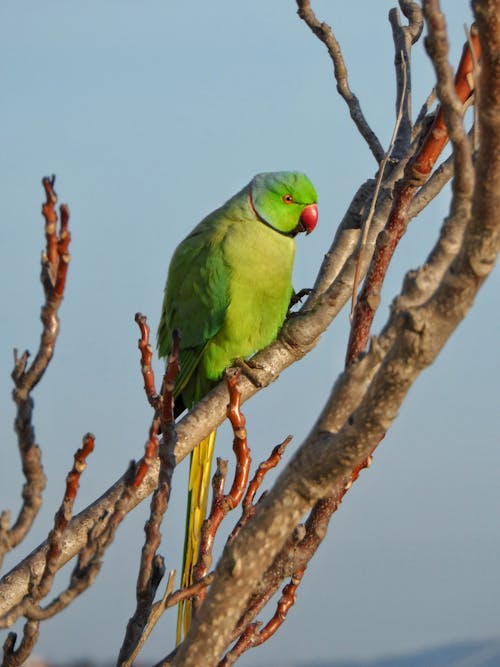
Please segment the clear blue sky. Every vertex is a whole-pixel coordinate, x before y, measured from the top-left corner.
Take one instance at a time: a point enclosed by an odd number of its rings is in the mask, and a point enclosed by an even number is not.
[[[320,201],[320,222],[313,236],[299,240],[295,287],[311,286],[320,261],[357,186],[374,172],[375,164],[337,95],[326,51],[297,17],[293,0],[203,3],[118,0],[77,2],[4,0],[0,9],[1,90],[0,125],[2,204],[2,302],[0,365],[0,423],[1,429],[0,506],[17,509],[22,481],[13,434],[10,377],[13,347],[35,349],[39,338],[39,255],[43,241],[41,176],[56,173],[58,194],[72,207],[72,259],[56,357],[36,395],[35,426],[49,480],[43,509],[30,538],[8,561],[8,567],[44,539],[63,490],[63,480],[82,435],[89,430],[97,435],[97,448],[82,482],[79,510],[98,495],[142,452],[150,417],[139,374],[134,313],[142,310],[156,329],[167,265],[174,247],[195,223],[260,171],[300,168],[316,183]],[[278,636],[240,661],[242,665],[283,665],[315,658],[382,655],[464,638],[484,638],[498,634],[500,615],[499,539],[498,312],[498,270],[483,288],[472,311],[435,364],[419,378],[368,471],[348,494],[303,582],[296,605]],[[51,659],[115,657],[132,605],[147,502],[122,525],[96,585],[62,615],[44,624],[36,652]],[[255,461],[290,432],[300,444],[343,362],[349,316],[344,312],[313,353],[245,407]],[[393,52],[387,13],[393,2],[334,3],[315,1],[318,15],[333,24],[344,51],[353,87],[382,143],[386,146],[394,123]],[[422,263],[448,208],[446,196],[412,225],[398,252],[384,291],[378,326],[383,322],[406,269]],[[169,568],[178,566],[183,521],[186,465],[181,468],[161,550]],[[458,59],[470,13],[468,1],[446,0],[453,60]],[[415,50],[413,77],[415,113],[433,85],[432,71],[420,43]],[[157,660],[171,647],[174,612],[167,616],[143,651],[142,659]],[[219,452],[228,446],[228,437],[218,438]],[[57,583],[66,582],[67,569]]]

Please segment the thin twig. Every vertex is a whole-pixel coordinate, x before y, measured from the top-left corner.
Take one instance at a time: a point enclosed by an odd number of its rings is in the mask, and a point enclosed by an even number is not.
[[[236,461],[235,471],[231,488],[227,494],[223,494],[224,482],[228,463],[218,459],[217,473],[214,477],[212,505],[210,513],[203,525],[198,560],[194,569],[194,582],[204,579],[209,570],[212,562],[212,553],[215,536],[224,517],[239,504],[243,497],[248,481],[251,462],[250,450],[247,441],[247,434],[245,426],[245,418],[240,409],[240,403],[241,395],[237,387],[237,382],[241,373],[237,372],[226,378],[229,394],[229,401],[227,409],[227,415],[233,430],[233,449]],[[202,603],[207,589],[203,588],[193,601],[193,609],[198,609]]]
[[[476,99],[478,95],[479,67],[479,63],[473,45],[471,36],[473,31],[477,36],[477,29],[475,25],[470,28],[466,25],[464,25],[465,32],[472,58],[473,68],[471,76],[472,76],[472,87],[475,92]],[[478,110],[478,105],[477,103],[473,105],[474,122],[473,120],[473,152],[477,151],[479,144],[479,139]]]
[[[136,587],[136,608],[133,615],[129,620],[118,658],[117,665],[124,667],[130,665],[167,605],[167,601],[172,591],[174,572],[170,574],[162,601],[163,606],[152,604],[165,571],[164,558],[157,552],[161,542],[160,526],[168,505],[171,489],[171,482],[175,464],[174,450],[176,440],[173,409],[173,394],[176,378],[179,372],[179,336],[174,333],[172,346],[162,384],[161,396],[156,395],[153,372],[150,365],[151,360],[149,340],[149,330],[145,317],[136,314],[136,319],[141,331],[139,346],[142,361],[141,365],[145,384],[146,393],[156,410],[145,449],[145,454],[138,467],[133,484],[137,488],[142,484],[144,476],[159,452],[160,464],[158,483],[151,500],[149,517],[144,528],[145,535]],[[159,446],[157,434],[160,424],[163,436]]]
[[[61,594],[45,606],[41,607],[40,602],[52,589],[55,575],[60,566],[59,560],[62,549],[62,545],[72,514],[73,507],[78,491],[80,478],[86,467],[87,457],[93,452],[95,439],[91,433],[84,435],[81,448],[75,453],[73,468],[67,475],[65,492],[63,500],[54,518],[54,526],[48,536],[48,548],[45,565],[41,578],[37,581],[33,580],[29,594],[21,604],[17,614],[22,615],[31,620],[41,621],[50,618],[64,609],[77,596],[75,584],[71,592]],[[80,579],[78,592],[82,592],[84,580]]]
[[[121,667],[129,667],[134,661],[159,619],[166,609],[168,605],[168,601],[171,595],[173,588],[175,576],[175,571],[170,571],[167,582],[164,594],[159,602],[153,605],[144,623],[135,632],[130,627],[132,619],[130,619],[127,629],[127,633],[118,657],[117,664]],[[126,641],[128,635],[135,637],[134,644],[129,647]]]
[[[19,544],[28,532],[41,506],[46,480],[41,461],[41,451],[35,440],[35,431],[32,423],[33,409],[32,391],[42,377],[52,357],[59,330],[58,312],[63,297],[69,261],[68,247],[70,242],[69,223],[69,208],[65,205],[60,205],[60,224],[58,230],[58,218],[56,210],[57,197],[54,190],[55,177],[42,179],[46,199],[42,207],[42,214],[45,220],[46,247],[42,255],[41,281],[44,291],[45,301],[40,312],[43,326],[38,350],[32,362],[28,366],[29,352],[25,351],[20,357],[14,350],[14,367],[12,378],[14,382],[13,399],[17,408],[15,427],[25,482],[22,493],[23,503],[14,524],[10,527],[10,513],[6,510],[0,514],[0,565],[5,553]]]
[[[39,633],[39,621],[32,620],[28,620],[23,627],[23,637],[17,649],[15,651],[15,644],[17,637],[16,633],[10,632],[3,646],[3,650],[4,654],[2,663],[2,667],[20,667],[27,659],[30,655],[37,641]]]
[[[152,362],[153,352],[149,339],[150,330],[148,326],[146,317],[140,313],[136,313],[135,320],[139,327],[141,336],[138,342],[138,347],[141,353],[140,364],[141,362],[141,371],[143,376],[145,393],[151,406],[156,409],[158,404],[159,396],[155,387],[154,373],[151,362]]]
[[[51,589],[55,575],[58,569],[58,563],[61,550],[61,544],[72,516],[74,503],[79,489],[79,483],[81,475],[86,468],[87,457],[94,451],[95,437],[92,433],[87,433],[82,440],[82,447],[74,454],[74,464],[66,479],[66,488],[63,500],[55,516],[54,527],[50,533],[48,539],[49,547],[44,571],[40,580],[32,589],[31,600],[33,604],[46,596]]]
[[[252,479],[249,483],[244,497],[242,501],[242,516],[228,538],[228,542],[232,541],[242,527],[251,517],[255,512],[256,504],[254,504],[254,498],[264,479],[267,473],[278,465],[288,444],[291,442],[293,436],[289,435],[283,442],[274,447],[269,457],[259,465]]]
[[[248,602],[247,609],[240,619],[233,633],[233,640],[242,636],[255,617],[262,609],[277,591],[282,581],[288,577],[293,577],[296,572],[303,571],[317,550],[326,534],[329,522],[333,513],[338,509],[344,496],[359,476],[361,470],[371,465],[371,456],[359,466],[335,488],[329,496],[318,500],[311,510],[305,523],[297,525],[268,570],[263,576],[259,586],[253,593]]]
[[[365,252],[370,227],[375,211],[376,205],[386,166],[390,158],[395,145],[395,141],[399,131],[400,124],[403,118],[403,113],[406,97],[406,68],[404,54],[401,54],[402,88],[399,107],[395,124],[387,151],[380,165],[377,177],[375,188],[367,217],[364,221],[361,236],[352,290],[351,313],[350,315],[352,319],[356,305],[357,292],[361,276],[362,259]]]
[[[399,4],[403,13],[408,20],[408,25],[402,26],[398,9],[394,8],[389,11],[389,20],[392,28],[395,52],[396,82],[397,86],[396,103],[396,114],[401,113],[400,127],[394,141],[394,146],[391,152],[394,159],[399,161],[403,156],[407,155],[411,143],[412,125],[412,98],[411,71],[410,67],[411,47],[420,37],[423,27],[423,17],[421,8],[415,3],[407,0],[400,0]]]
[[[332,61],[338,92],[347,104],[350,114],[358,130],[365,140],[378,163],[384,158],[384,151],[376,135],[367,122],[363,113],[358,99],[349,87],[347,70],[340,47],[331,27],[327,24],[318,20],[311,6],[310,0],[297,0],[299,18],[303,20],[326,47]]]
[[[305,566],[292,575],[290,582],[286,584],[282,591],[282,595],[277,604],[275,613],[265,626],[261,630],[262,622],[253,622],[248,625],[240,636],[234,647],[229,651],[219,663],[217,667],[229,667],[235,663],[244,652],[262,644],[275,634],[284,622],[289,611],[296,601],[296,591],[301,581],[305,571]]]
[[[390,215],[383,233],[379,234],[373,256],[352,319],[352,323],[345,364],[350,364],[365,350],[374,316],[380,302],[380,294],[388,266],[396,247],[405,231],[409,220],[408,213],[412,201],[417,190],[427,179],[448,138],[447,125],[442,114],[449,116],[449,105],[443,102],[425,139],[418,151],[407,165],[403,179],[395,185],[394,200]],[[455,80],[456,98],[463,105],[472,93],[468,76],[472,68],[472,59],[467,43],[464,48]],[[456,126],[455,116],[450,136],[457,134],[457,141],[464,136]],[[472,42],[479,53],[479,43],[477,38]]]

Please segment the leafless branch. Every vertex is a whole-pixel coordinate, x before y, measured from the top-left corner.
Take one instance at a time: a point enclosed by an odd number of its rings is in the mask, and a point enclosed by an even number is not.
[[[356,126],[368,145],[378,163],[382,160],[385,153],[378,139],[366,120],[360,106],[359,100],[349,87],[347,71],[340,46],[331,27],[327,24],[318,20],[311,6],[310,0],[297,0],[299,17],[304,21],[318,38],[323,42],[327,49],[333,64],[335,77],[337,84],[337,90],[348,106],[350,114]]]
[[[403,54],[401,54],[401,76],[402,76],[399,107],[397,114],[396,121],[387,152],[380,164],[374,190],[373,196],[368,213],[363,224],[352,288],[351,317],[353,316],[356,303],[357,293],[363,265],[363,257],[366,251],[370,226],[374,216],[376,205],[383,179],[385,170],[394,148],[397,137],[400,135],[400,125],[405,117],[405,101],[408,95],[407,90],[406,66]],[[405,149],[409,149],[409,132],[408,134],[408,142],[405,141]],[[364,262],[367,263],[367,257]]]
[[[161,542],[160,526],[168,505],[171,489],[171,482],[175,464],[174,452],[176,439],[173,408],[175,380],[179,372],[179,337],[176,331],[173,337],[172,346],[163,380],[161,393],[157,395],[151,363],[151,347],[149,343],[149,329],[144,316],[137,314],[135,319],[139,326],[141,333],[139,348],[141,352],[141,367],[145,384],[146,395],[156,411],[150,430],[149,439],[145,449],[146,454],[138,467],[134,484],[137,488],[141,485],[147,472],[155,462],[156,457],[159,452],[159,467],[158,484],[152,495],[149,518],[144,527],[145,539],[141,554],[141,558],[136,588],[136,608],[133,615],[129,620],[117,663],[117,665],[124,667],[132,663],[143,643],[166,608],[172,592],[174,573],[170,573],[165,593],[162,599],[162,605],[153,605],[154,599],[165,571],[164,560],[157,552]],[[159,448],[157,435],[160,424],[163,435]]]
[[[402,26],[399,13],[396,8],[390,10],[389,19],[392,28],[395,51],[396,83],[396,105],[397,115],[400,119],[398,133],[393,137],[394,147],[392,151],[394,159],[398,160],[407,153],[411,142],[412,126],[411,92],[412,88],[411,81],[410,53],[412,45],[419,39],[423,28],[423,18],[421,8],[415,2],[400,0],[399,4],[403,13],[409,22],[406,26]]]
[[[409,220],[408,212],[418,187],[426,181],[435,163],[446,143],[448,136],[444,118],[450,116],[450,105],[446,103],[441,106],[425,139],[412,159],[407,165],[403,179],[396,184],[391,212],[383,233],[378,236],[375,249],[352,320],[351,332],[346,359],[346,363],[351,363],[366,347],[368,340],[372,322],[380,301],[380,293],[387,269],[396,247],[405,231]],[[469,75],[472,69],[472,58],[466,43],[455,79],[456,99],[460,101],[460,120],[463,109],[463,104],[472,94]],[[479,43],[476,37],[472,42],[479,51]],[[465,139],[465,132],[461,129],[460,138]],[[452,130],[458,133],[458,129]]]
[[[38,638],[39,632],[39,621],[29,620],[25,624],[23,630],[23,637],[17,649],[15,649],[15,644],[17,637],[16,633],[10,633],[4,643],[3,650],[4,654],[2,663],[2,667],[20,667],[30,655]]]
[[[32,423],[33,409],[33,400],[30,394],[42,377],[51,359],[59,330],[58,312],[63,296],[69,260],[68,248],[70,243],[69,220],[69,208],[65,205],[60,205],[60,222],[58,230],[58,218],[56,210],[57,197],[54,190],[55,177],[42,179],[42,184],[45,190],[46,200],[42,207],[42,214],[45,220],[46,249],[42,254],[41,282],[44,290],[45,300],[41,311],[42,331],[39,347],[32,362],[28,365],[29,352],[25,351],[20,357],[14,350],[14,367],[12,378],[14,382],[13,399],[17,408],[15,427],[23,472],[26,479],[22,493],[23,503],[15,523],[10,528],[10,513],[5,511],[0,514],[0,565],[5,553],[19,544],[30,529],[42,503],[42,493],[45,487],[46,480],[41,461],[41,451],[35,440],[35,431]]]

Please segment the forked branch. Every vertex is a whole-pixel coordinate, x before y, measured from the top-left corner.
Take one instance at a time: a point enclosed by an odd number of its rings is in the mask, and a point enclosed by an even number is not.
[[[299,17],[303,20],[326,47],[332,61],[338,92],[347,104],[350,114],[356,126],[368,145],[378,163],[383,159],[385,152],[380,142],[364,116],[357,96],[351,91],[348,81],[348,74],[340,46],[331,27],[327,24],[318,20],[311,6],[310,0],[297,0],[298,12]]]
[[[175,466],[174,452],[176,439],[173,408],[174,399],[173,395],[176,378],[179,372],[179,335],[174,331],[171,354],[168,359],[160,393],[156,393],[154,375],[151,365],[152,350],[149,341],[150,331],[144,316],[137,314],[135,318],[142,334],[138,345],[141,352],[141,365],[146,395],[155,412],[145,450],[145,454],[138,466],[134,483],[137,488],[143,483],[144,477],[159,455],[160,466],[157,486],[152,496],[149,517],[144,528],[145,535],[136,587],[136,609],[129,621],[117,662],[117,666],[126,667],[131,664],[165,609],[176,603],[178,597],[173,597],[174,571],[170,572],[165,592],[159,604],[154,605],[154,599],[165,572],[164,559],[158,552],[161,541],[160,526],[169,503],[172,477]],[[159,443],[157,433],[160,428],[163,436]]]
[[[22,494],[23,502],[19,514],[11,526],[10,512],[5,511],[0,514],[0,566],[6,552],[17,546],[23,539],[30,529],[42,503],[42,493],[45,487],[46,480],[41,461],[41,450],[36,442],[34,429],[32,421],[34,404],[31,393],[42,377],[52,357],[59,330],[58,311],[63,298],[69,260],[68,248],[70,243],[69,220],[69,208],[65,205],[60,205],[60,221],[58,226],[58,216],[56,210],[57,197],[54,190],[55,177],[42,179],[46,199],[42,207],[42,214],[45,220],[45,230],[46,246],[41,259],[41,281],[43,286],[45,299],[41,312],[42,332],[38,349],[32,361],[28,363],[30,355],[26,349],[19,357],[16,349],[14,353],[14,366],[12,377],[14,382],[13,399],[16,405],[15,429],[25,482]]]
[[[374,252],[352,319],[351,331],[346,358],[346,364],[352,363],[366,348],[374,316],[380,302],[380,294],[387,270],[395,250],[406,229],[409,219],[408,212],[418,188],[427,180],[434,165],[449,138],[445,118],[449,117],[449,102],[443,99],[435,118],[420,148],[407,165],[404,176],[396,185],[394,192],[394,200],[385,229],[379,234]],[[473,92],[471,88],[471,76],[474,61],[467,42],[465,46],[455,79],[455,95],[451,95],[455,106],[460,103],[460,109]],[[471,37],[471,42],[476,51],[476,56],[479,57],[480,49],[478,36],[475,32]],[[459,132],[454,124],[451,128],[453,133]]]

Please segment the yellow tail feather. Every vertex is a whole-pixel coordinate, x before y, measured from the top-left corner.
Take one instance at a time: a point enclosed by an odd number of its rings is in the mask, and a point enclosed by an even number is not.
[[[205,439],[198,444],[191,454],[188,493],[185,540],[181,584],[181,589],[193,584],[193,570],[198,558],[202,524],[205,518],[210,485],[210,475],[216,432],[214,431]],[[177,645],[182,641],[182,635],[187,633],[191,619],[191,603],[188,599],[179,604],[176,635]]]

